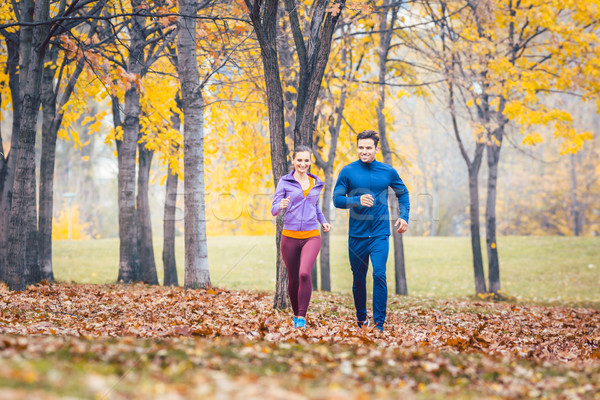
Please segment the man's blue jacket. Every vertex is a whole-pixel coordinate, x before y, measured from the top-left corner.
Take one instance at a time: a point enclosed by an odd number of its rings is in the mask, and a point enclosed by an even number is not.
[[[364,163],[360,159],[342,168],[333,192],[333,201],[336,208],[350,209],[349,228],[349,236],[361,238],[390,235],[390,222],[388,208],[388,187],[392,188],[398,200],[399,208],[399,217],[408,222],[410,206],[408,190],[394,168],[389,165],[375,160],[370,163]],[[371,194],[375,200],[372,207],[365,207],[360,204],[360,195]]]

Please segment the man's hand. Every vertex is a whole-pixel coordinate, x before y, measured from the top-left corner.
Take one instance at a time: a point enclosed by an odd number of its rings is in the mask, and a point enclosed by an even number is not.
[[[331,225],[329,223],[325,223],[321,226],[323,227],[323,231],[325,232],[329,232],[331,228]]]
[[[401,234],[405,232],[408,228],[408,223],[404,220],[400,218],[395,222],[394,226],[397,228],[397,232]]]
[[[363,206],[368,207],[372,207],[374,203],[374,199],[372,195],[370,194],[365,194],[361,196],[360,197],[360,204]]]

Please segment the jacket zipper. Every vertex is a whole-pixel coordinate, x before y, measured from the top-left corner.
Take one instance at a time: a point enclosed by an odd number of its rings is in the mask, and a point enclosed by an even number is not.
[[[372,188],[371,171],[372,163],[376,161],[374,159],[371,164],[368,166],[369,184],[369,189],[371,196],[373,191]],[[371,234],[373,233],[373,210],[371,210],[371,216],[372,218],[369,219],[370,223],[369,233],[369,239],[372,235]],[[375,197],[373,207],[375,207]]]
[[[310,194],[310,191],[316,187],[317,187],[318,184],[316,180],[315,181],[315,185],[311,189],[307,195],[306,197],[302,196],[304,197],[302,201],[302,207],[300,223],[300,229],[298,230],[302,231],[304,212],[304,210],[307,198],[308,198],[308,194]],[[296,183],[300,186],[301,192],[303,192],[301,184],[295,180],[293,181]]]
[[[300,222],[300,229],[298,230],[302,231],[303,222],[304,214],[304,209],[306,201],[306,197],[302,196],[304,197],[302,201],[302,209],[300,217],[301,217]],[[301,192],[303,192],[301,184],[298,182],[299,187],[300,185]]]
[[[303,201],[302,208],[300,227],[301,228],[300,231],[302,231],[303,222],[304,214],[304,210],[306,202],[307,202],[308,196],[310,193],[318,184],[315,178],[315,184],[309,191],[302,201]],[[300,184],[298,183],[300,186],[302,192],[302,188]]]

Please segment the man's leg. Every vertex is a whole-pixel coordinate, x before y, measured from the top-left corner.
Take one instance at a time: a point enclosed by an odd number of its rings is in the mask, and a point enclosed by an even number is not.
[[[387,295],[386,267],[389,250],[389,236],[383,236],[381,237],[372,238],[370,249],[371,261],[373,268],[373,315],[375,326],[382,330],[386,319]]]
[[[355,238],[349,237],[348,243],[349,259],[353,276],[353,286],[352,288],[355,308],[356,310],[357,321],[364,322],[367,318],[366,301],[367,297],[366,288],[366,278],[368,269],[369,255],[368,251],[369,247],[369,239]]]

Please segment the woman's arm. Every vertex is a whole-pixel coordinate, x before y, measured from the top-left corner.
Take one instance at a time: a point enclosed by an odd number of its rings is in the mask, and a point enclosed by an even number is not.
[[[320,207],[318,201],[315,205],[317,218],[320,224],[322,225],[326,223],[327,223],[327,221]]]
[[[281,201],[284,199],[285,195],[285,191],[282,179],[280,179],[277,186],[274,196],[271,208],[271,212],[273,216],[277,216],[280,212],[281,210]]]

